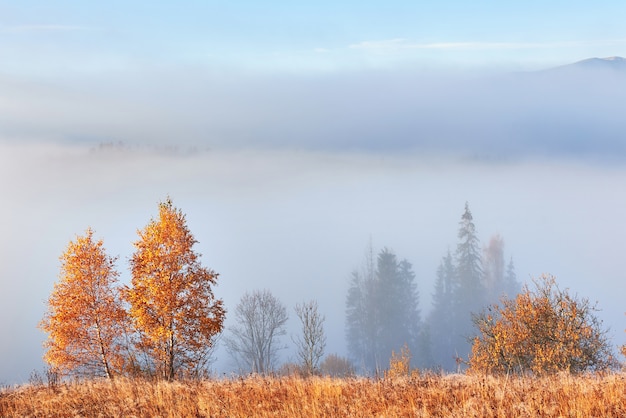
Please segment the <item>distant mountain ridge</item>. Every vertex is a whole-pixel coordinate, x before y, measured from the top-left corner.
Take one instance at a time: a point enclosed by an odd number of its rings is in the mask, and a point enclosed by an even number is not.
[[[550,72],[559,71],[575,71],[579,70],[586,71],[590,70],[593,71],[613,71],[626,74],[626,58],[618,56],[611,56],[613,57],[599,58],[589,58],[573,63],[545,70]]]

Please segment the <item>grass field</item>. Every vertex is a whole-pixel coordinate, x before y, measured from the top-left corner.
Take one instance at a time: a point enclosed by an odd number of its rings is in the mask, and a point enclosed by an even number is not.
[[[536,417],[626,417],[626,374],[617,374],[578,376],[564,375],[536,378],[450,375],[446,376],[432,375],[377,379],[355,378],[350,379],[281,377],[271,378],[254,377],[181,382],[173,382],[118,379],[114,381],[94,380],[52,385],[34,384],[4,388],[0,393],[0,416],[5,417]]]

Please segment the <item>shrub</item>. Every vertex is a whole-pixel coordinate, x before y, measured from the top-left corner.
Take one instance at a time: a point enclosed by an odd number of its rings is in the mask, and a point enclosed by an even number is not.
[[[550,374],[562,371],[574,373],[605,370],[615,366],[606,331],[602,329],[602,323],[594,314],[598,309],[586,299],[580,299],[559,288],[554,277],[545,275],[534,281],[535,289],[531,290],[527,285],[515,299],[502,298],[501,305],[494,305],[473,318],[478,334],[474,339],[469,363],[470,371],[493,373],[517,373]]]
[[[335,354],[329,354],[325,358],[320,365],[320,370],[322,375],[334,377],[351,377],[355,375],[354,367],[348,359]]]

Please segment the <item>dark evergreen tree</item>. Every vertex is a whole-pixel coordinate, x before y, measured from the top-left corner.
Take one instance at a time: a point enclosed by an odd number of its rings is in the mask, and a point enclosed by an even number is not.
[[[504,286],[505,292],[508,298],[512,299],[521,292],[521,284],[517,280],[513,259],[511,256],[509,263],[508,263],[504,280]]]
[[[367,250],[362,268],[352,272],[346,302],[346,334],[348,350],[355,365],[362,370],[370,369],[370,365],[376,364],[377,340],[377,311],[370,308],[376,291],[373,248],[370,242]]]
[[[498,235],[492,237],[489,244],[481,254],[478,237],[469,206],[466,202],[464,212],[459,223],[458,242],[454,258],[449,252],[443,258],[438,268],[432,307],[426,322],[426,335],[430,342],[431,367],[452,371],[459,368],[459,360],[467,360],[471,348],[469,339],[474,332],[471,315],[481,312],[486,305],[497,302],[501,296],[513,297],[519,292],[520,286],[516,279],[512,259],[505,272],[503,239]]]
[[[483,272],[481,262],[481,254],[473,218],[467,202],[461,220],[458,235],[459,241],[457,245],[456,256],[456,283],[453,296],[454,305],[453,310],[454,321],[451,328],[455,358],[467,360],[471,347],[469,339],[473,331],[472,314],[481,311],[486,302],[485,291],[483,284]]]
[[[407,343],[414,343],[418,340],[420,333],[420,325],[422,324],[421,313],[419,306],[420,293],[415,280],[416,276],[413,270],[412,264],[405,259],[402,259],[398,266],[399,281],[400,285],[398,289],[398,300],[402,309],[398,317],[401,323],[401,329],[407,330]],[[394,348],[397,351],[399,347]]]
[[[405,343],[416,351],[417,342],[420,329],[420,315],[418,307],[418,296],[415,280],[415,275],[409,262],[404,260],[398,262],[396,255],[388,249],[384,249],[378,254],[375,271],[371,258],[367,260],[363,273],[353,272],[346,301],[346,333],[350,355],[357,365],[367,372],[379,371],[387,367],[392,350],[398,351]]]
[[[430,354],[431,362],[429,366],[446,370],[453,370],[455,363],[454,359],[455,351],[453,346],[452,329],[454,321],[454,301],[455,287],[457,283],[454,262],[449,250],[447,255],[443,257],[438,268],[434,294],[432,295],[433,299],[432,309],[428,317],[428,325],[427,334],[430,344]]]
[[[346,335],[348,350],[355,364],[360,368],[364,369],[369,368],[369,364],[375,364],[376,340],[376,333],[375,326],[376,322],[372,316],[375,312],[368,308],[369,301],[372,297],[373,278],[355,271],[351,274],[351,279],[346,300]]]

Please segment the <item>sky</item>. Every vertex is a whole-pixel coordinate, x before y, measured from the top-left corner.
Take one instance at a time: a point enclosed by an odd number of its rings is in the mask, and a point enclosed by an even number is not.
[[[231,311],[245,291],[267,288],[284,301],[291,313],[289,332],[296,332],[295,303],[316,298],[325,317],[329,351],[345,356],[344,305],[350,272],[360,266],[370,239],[375,249],[388,247],[414,264],[423,313],[428,311],[437,265],[448,249],[454,250],[458,225],[466,200],[470,205],[482,245],[496,232],[505,239],[505,256],[513,258],[521,282],[548,272],[573,291],[596,302],[616,344],[625,343],[626,306],[620,298],[626,270],[621,252],[626,226],[622,220],[626,201],[626,123],[623,114],[626,80],[622,72],[543,71],[593,57],[626,56],[626,2],[400,2],[158,2],[0,1],[0,218],[0,313],[2,317],[0,347],[0,383],[25,382],[33,370],[42,370],[42,334],[36,327],[60,268],[58,259],[70,240],[91,226],[111,255],[117,256],[122,280],[128,280],[128,262],[137,233],[157,212],[157,204],[168,196],[186,214],[204,263],[221,274],[216,293]],[[218,370],[231,370],[227,353],[220,351]],[[282,360],[294,360],[293,350],[286,349]]]
[[[118,1],[96,4],[74,1],[46,2],[42,1],[0,2],[3,71],[19,76],[27,74],[43,78],[132,72],[141,73],[182,69],[200,69],[204,71],[258,73],[320,73],[404,68],[434,71],[485,68],[535,69],[574,61],[590,56],[611,56],[626,47],[622,20],[626,7],[621,1],[601,1],[591,4],[582,1],[468,2],[447,0],[438,2],[404,1],[375,2],[371,1],[264,2],[242,1],[222,2],[206,1],[156,2],[138,1],[131,3]]]

